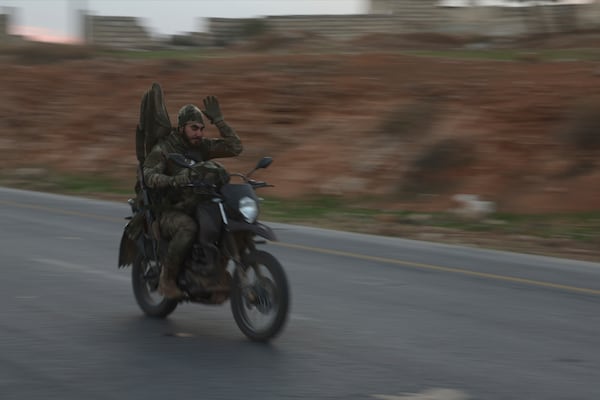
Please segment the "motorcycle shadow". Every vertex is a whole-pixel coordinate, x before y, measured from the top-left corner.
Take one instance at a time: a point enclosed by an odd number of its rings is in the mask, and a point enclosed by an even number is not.
[[[136,343],[144,347],[148,345],[155,345],[161,347],[167,344],[176,344],[180,347],[186,347],[187,351],[213,351],[226,348],[228,353],[234,354],[243,357],[245,352],[250,351],[254,356],[258,350],[263,356],[277,356],[280,352],[275,344],[271,342],[260,342],[248,341],[246,337],[240,333],[235,324],[231,319],[228,313],[224,312],[220,316],[217,312],[209,318],[194,321],[168,318],[164,319],[137,316],[128,318],[122,322],[120,331],[125,332]],[[196,347],[191,350],[190,347]]]

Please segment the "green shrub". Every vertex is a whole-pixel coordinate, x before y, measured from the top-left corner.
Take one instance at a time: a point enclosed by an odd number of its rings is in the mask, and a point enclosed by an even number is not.
[[[422,173],[427,173],[436,172],[447,169],[461,167],[469,164],[473,159],[473,151],[471,143],[466,140],[455,138],[447,138],[435,143],[429,147],[414,161],[413,165],[414,169]]]
[[[463,168],[468,167],[475,159],[474,145],[466,139],[448,138],[439,141],[426,148],[412,163],[400,189],[403,195],[428,194],[437,194],[449,191],[459,183],[456,179],[456,172]]]
[[[438,109],[437,105],[431,102],[422,101],[405,105],[394,111],[389,113],[383,120],[379,128],[380,132],[388,135],[404,139],[409,139],[421,137],[428,133],[435,119]]]
[[[559,132],[559,137],[563,142],[579,151],[587,152],[600,150],[600,96],[594,96],[578,102],[567,113],[565,117],[565,122]]]

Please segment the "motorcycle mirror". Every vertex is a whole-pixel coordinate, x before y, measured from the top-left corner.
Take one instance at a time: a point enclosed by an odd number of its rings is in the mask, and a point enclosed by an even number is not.
[[[272,163],[272,158],[267,156],[268,157],[263,157],[257,164],[255,168],[248,172],[246,175],[248,177],[252,174],[257,170],[259,169],[266,168]]]
[[[255,169],[259,169],[266,168],[273,162],[272,158],[267,156],[268,157],[263,157],[258,163]]]
[[[166,158],[172,161],[176,164],[183,167],[188,168],[190,167],[190,162],[182,155],[178,153],[169,153]]]

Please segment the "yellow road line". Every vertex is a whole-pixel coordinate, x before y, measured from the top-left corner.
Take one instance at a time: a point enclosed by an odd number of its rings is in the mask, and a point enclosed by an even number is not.
[[[414,262],[361,254],[315,247],[279,242],[269,242],[277,246],[325,254],[348,257],[358,259],[413,268],[465,275],[500,281],[508,282],[561,290],[578,293],[591,295],[600,296],[600,290],[529,279],[475,271],[459,268],[439,266],[430,264]],[[0,204],[21,208],[39,210],[68,215],[77,216],[99,220],[124,222],[124,218],[109,217],[87,213],[66,210],[32,204],[26,204],[4,200],[0,200]]]
[[[283,247],[308,251],[332,255],[341,256],[382,263],[427,270],[439,271],[448,273],[459,274],[495,280],[548,288],[564,290],[579,293],[600,296],[600,290],[560,284],[523,278],[474,271],[461,268],[446,267],[429,264],[366,255],[348,252],[287,243],[279,242],[270,242],[272,244]]]

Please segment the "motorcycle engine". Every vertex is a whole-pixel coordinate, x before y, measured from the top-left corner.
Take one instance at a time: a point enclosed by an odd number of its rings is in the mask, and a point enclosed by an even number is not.
[[[194,245],[188,267],[191,272],[199,274],[204,277],[212,277],[219,269],[219,250],[214,244],[207,244],[201,247],[198,243]]]

